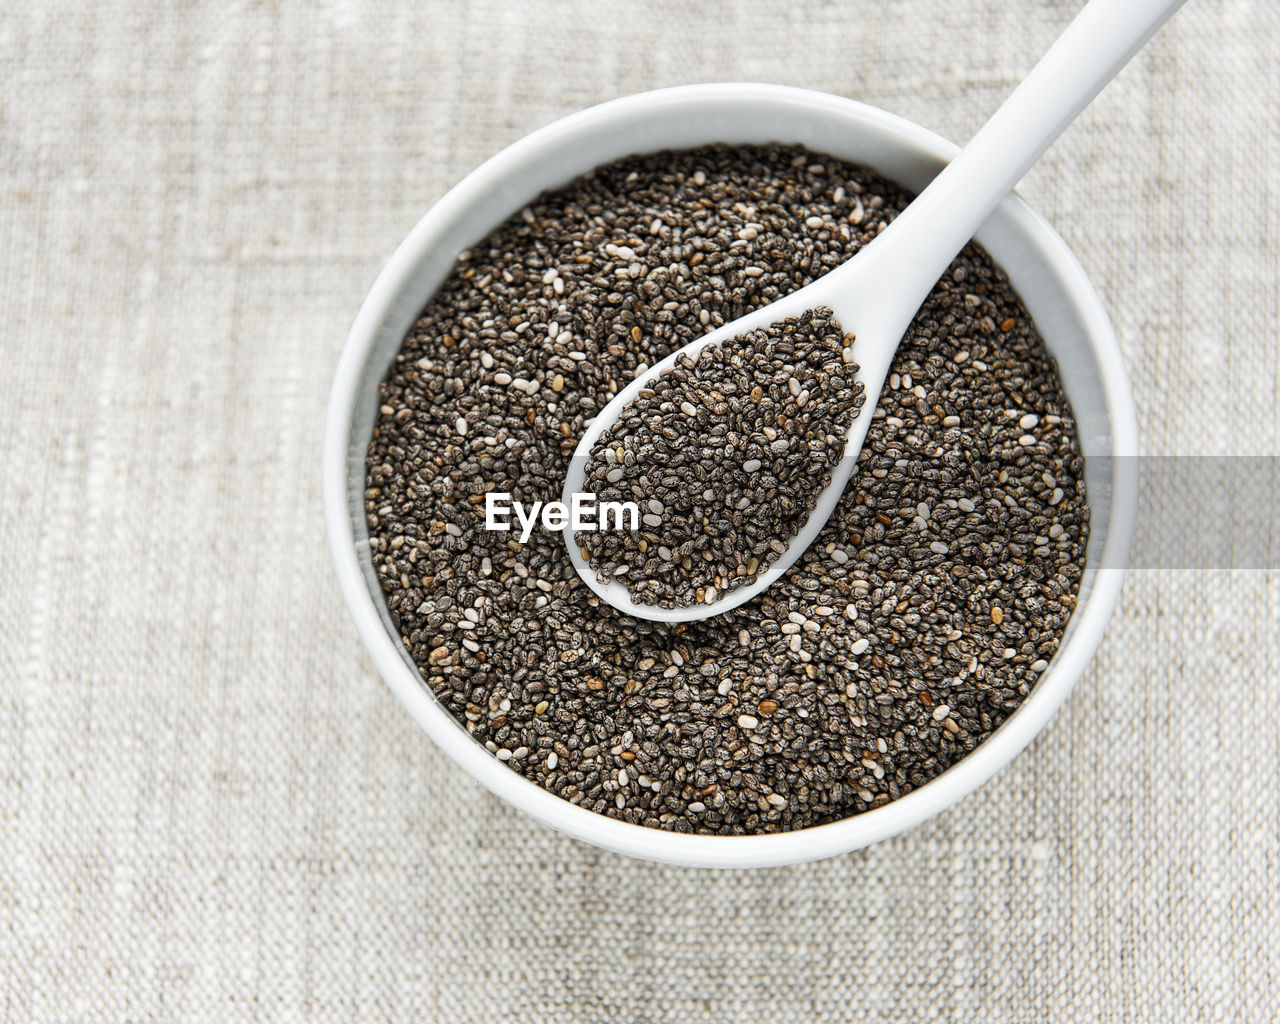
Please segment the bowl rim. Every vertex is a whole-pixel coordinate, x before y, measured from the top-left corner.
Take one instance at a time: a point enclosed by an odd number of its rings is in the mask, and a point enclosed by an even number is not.
[[[655,90],[614,99],[566,116],[521,138],[482,163],[433,204],[400,245],[379,274],[355,318],[340,355],[327,409],[323,447],[322,490],[326,527],[339,586],[358,631],[381,676],[416,721],[445,753],[494,795],[553,828],[597,846],[637,858],[687,866],[735,868],[788,865],[837,855],[889,838],[955,805],[1013,759],[1040,731],[1063,702],[1094,655],[1119,596],[1136,518],[1136,481],[1113,469],[1111,516],[1091,591],[1073,614],[1070,633],[1030,695],[1008,719],[976,749],[923,786],[883,806],[832,822],[783,833],[729,837],[671,832],[623,822],[573,804],[545,790],[497,760],[454,719],[402,657],[399,640],[385,628],[361,568],[348,501],[348,455],[363,369],[384,317],[412,279],[420,259],[441,231],[520,167],[573,136],[620,117],[676,113],[680,107],[766,103],[845,118],[853,129],[871,127],[891,136],[919,157],[947,161],[960,147],[905,118],[849,98],[794,87],[749,83],[712,83]],[[1138,454],[1137,418],[1127,374],[1111,322],[1079,262],[1053,228],[1014,192],[1001,203],[1001,212],[1052,261],[1054,276],[1079,319],[1102,379],[1113,456]]]

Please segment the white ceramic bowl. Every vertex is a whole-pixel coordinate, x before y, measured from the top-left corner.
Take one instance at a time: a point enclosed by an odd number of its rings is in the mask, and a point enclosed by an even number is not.
[[[438,703],[399,642],[372,569],[363,504],[365,453],[378,403],[377,386],[408,328],[452,267],[456,256],[542,192],[604,163],[638,152],[715,143],[797,143],[871,168],[918,192],[957,150],[955,146],[920,126],[858,102],[822,93],[757,84],[719,84],[678,87],[621,98],[564,118],[525,137],[479,166],[436,203],[395,252],[361,307],[342,352],[328,410],[324,448],[323,495],[328,532],[340,586],[363,640],[392,690],[434,741],[492,793],[556,829],[607,849],[652,860],[695,866],[746,867],[796,863],[850,851],[899,833],[957,802],[1001,768],[1036,735],[1063,701],[1093,655],[1119,592],[1135,518],[1136,490],[1117,456],[1137,454],[1136,418],[1124,365],[1108,319],[1084,273],[1059,236],[1018,197],[1007,198],[977,236],[1005,271],[1028,307],[1058,364],[1081,431],[1093,524],[1079,603],[1060,650],[1024,704],[977,750],[921,788],[880,808],[830,824],[774,835],[731,837],[684,835],[627,824],[573,805],[538,787],[499,762]]]

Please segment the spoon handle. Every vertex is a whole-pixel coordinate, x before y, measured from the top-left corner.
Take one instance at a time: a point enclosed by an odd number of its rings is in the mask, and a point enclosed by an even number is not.
[[[1091,0],[1005,102],[961,151],[875,241],[875,260],[883,285],[904,301],[884,304],[913,314],[959,250],[968,242],[993,209],[1078,114],[1186,0]],[[832,277],[854,269],[855,260],[834,271]]]

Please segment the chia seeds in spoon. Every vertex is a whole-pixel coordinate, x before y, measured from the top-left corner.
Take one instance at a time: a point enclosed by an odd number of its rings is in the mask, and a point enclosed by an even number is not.
[[[409,332],[385,376],[367,463],[366,511],[371,559],[393,620],[426,685],[475,740],[531,782],[583,808],[646,827],[719,835],[776,832],[820,824],[879,807],[927,783],[986,740],[1032,691],[1061,642],[1080,585],[1089,518],[1076,427],[1053,361],[1007,279],[975,245],[958,256],[915,318],[893,360],[851,482],[815,543],[767,592],[720,616],[676,626],[632,619],[603,604],[576,574],[560,534],[535,529],[528,540],[485,529],[485,494],[503,490],[524,503],[558,500],[570,457],[589,420],[644,367],[747,311],[796,290],[850,257],[906,205],[908,194],[864,169],[794,147],[707,147],[619,160],[540,198],[464,254]]]
[[[641,529],[582,531],[575,538],[603,580],[620,579],[635,601],[667,607],[714,603],[719,596],[750,582],[786,549],[786,544],[805,524],[844,449],[847,431],[862,402],[862,385],[855,382],[852,343],[826,308],[708,346],[651,379],[594,446],[586,472],[585,489],[602,501],[633,501],[643,510]]]

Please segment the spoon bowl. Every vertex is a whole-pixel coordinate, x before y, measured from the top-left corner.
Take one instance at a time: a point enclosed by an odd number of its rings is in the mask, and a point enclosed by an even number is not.
[[[569,530],[564,531],[568,554],[582,580],[603,600],[625,614],[656,621],[669,622],[696,621],[720,614],[750,600],[781,577],[816,537],[828,520],[851,474],[856,459],[848,454],[858,452],[872,419],[870,402],[862,415],[855,417],[848,433],[845,457],[832,469],[832,479],[818,496],[817,506],[783,553],[749,584],[729,591],[715,602],[668,608],[635,601],[624,584],[615,578],[604,581],[590,565]],[[674,352],[635,377],[588,425],[569,463],[562,498],[565,505],[570,505],[575,494],[586,492],[586,473],[591,453],[602,434],[617,421],[619,415],[651,380],[676,363],[679,358],[697,353],[709,346],[825,304],[811,297],[810,286],[749,313],[701,337]],[[866,385],[866,368],[861,368],[857,378]],[[855,345],[856,355],[863,351]],[[844,321],[837,309],[837,319]]]
[[[951,807],[1011,760],[1047,724],[1094,655],[1120,590],[1136,513],[1136,484],[1130,469],[1138,448],[1136,416],[1122,356],[1104,309],[1074,256],[1049,225],[1013,194],[1004,199],[978,231],[977,240],[1006,271],[1055,359],[1078,424],[1092,518],[1078,602],[1060,649],[1018,710],[976,750],[927,784],[883,807],[824,825],[782,834],[723,837],[665,832],[612,819],[563,800],[508,768],[474,740],[433,694],[398,637],[372,563],[364,504],[366,453],[379,405],[378,386],[410,326],[452,268],[459,252],[476,243],[544,190],[561,186],[597,166],[635,153],[711,144],[797,144],[867,167],[908,189],[920,191],[955,154],[957,147],[908,120],[844,97],[759,83],[685,86],[626,97],[577,113],[532,133],[484,163],[438,201],[402,243],[374,284],[355,320],[335,373],[325,429],[322,488],[326,523],[339,587],[377,670],[411,715],[445,753],[490,792],[550,827],[601,847],[635,857],[687,866],[730,867],[776,866],[828,857],[884,840]]]

